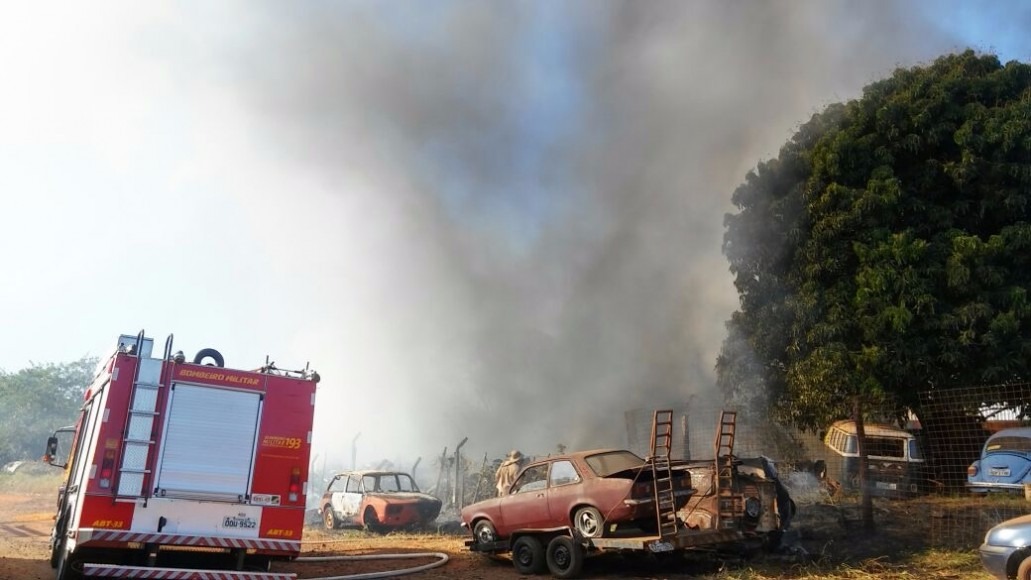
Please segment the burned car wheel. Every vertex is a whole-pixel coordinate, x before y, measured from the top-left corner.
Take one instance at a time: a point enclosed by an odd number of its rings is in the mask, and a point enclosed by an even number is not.
[[[325,528],[331,530],[335,529],[339,526],[339,522],[336,517],[331,507],[327,506],[323,511],[323,521]]]
[[[574,516],[574,526],[580,534],[587,538],[598,538],[602,536],[604,531],[604,520],[599,510],[592,507],[584,507],[577,510]]]
[[[386,533],[386,527],[381,524],[376,513],[374,508],[370,507],[367,507],[364,513],[363,519],[365,528],[368,531],[375,533]]]
[[[540,574],[547,570],[547,565],[544,548],[539,540],[532,536],[521,536],[513,542],[512,551],[512,560],[515,567],[520,574],[527,575]]]
[[[491,522],[482,518],[474,526],[473,531],[473,535],[477,543],[482,544],[488,544],[498,540],[497,534],[495,529]]]

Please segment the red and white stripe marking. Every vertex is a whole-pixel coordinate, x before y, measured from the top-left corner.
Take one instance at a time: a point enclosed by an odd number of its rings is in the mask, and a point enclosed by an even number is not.
[[[241,538],[218,536],[199,536],[171,534],[145,533],[126,531],[95,529],[81,529],[78,536],[80,545],[86,545],[92,542],[127,542],[198,547],[241,548],[300,553],[300,542],[285,540],[271,540],[256,538]]]
[[[157,568],[103,564],[84,564],[83,571],[86,577],[124,578],[174,580],[296,580],[296,574],[290,573],[267,573],[209,570],[194,570],[175,568]]]

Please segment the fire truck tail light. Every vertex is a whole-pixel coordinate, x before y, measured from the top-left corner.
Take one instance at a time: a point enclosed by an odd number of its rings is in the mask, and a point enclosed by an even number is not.
[[[300,490],[300,467],[294,467],[291,472],[289,488],[289,496],[288,494],[289,501],[293,502],[298,501]]]
[[[111,488],[111,480],[113,473],[113,469],[115,457],[115,449],[106,449],[100,472],[100,480],[99,484],[101,488]]]

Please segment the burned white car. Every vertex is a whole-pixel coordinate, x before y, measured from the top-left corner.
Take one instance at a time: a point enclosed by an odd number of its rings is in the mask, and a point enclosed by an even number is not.
[[[435,520],[441,509],[442,501],[421,491],[408,473],[393,471],[352,471],[337,473],[329,484],[320,502],[319,512],[326,529],[334,529],[342,527],[362,527],[375,532],[384,532],[400,529],[414,529],[425,525]]]

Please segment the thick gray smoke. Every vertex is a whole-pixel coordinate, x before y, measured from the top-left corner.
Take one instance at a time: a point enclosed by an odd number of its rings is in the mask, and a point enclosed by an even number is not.
[[[712,394],[714,362],[737,299],[720,246],[730,195],[750,167],[774,154],[797,126],[828,103],[854,97],[863,85],[903,67],[961,48],[931,24],[914,3],[878,2],[475,2],[270,5],[250,23],[253,35],[234,39],[226,81],[252,120],[251,136],[300,176],[284,200],[320,199],[320,227],[333,230],[325,246],[303,250],[316,254],[314,284],[325,286],[312,323],[322,337],[324,375],[316,437],[339,457],[348,456],[352,435],[362,431],[362,456],[415,457],[471,437],[467,451],[497,454],[511,447],[542,454],[562,443],[574,448],[623,445],[623,411],[683,404],[691,393]]]

